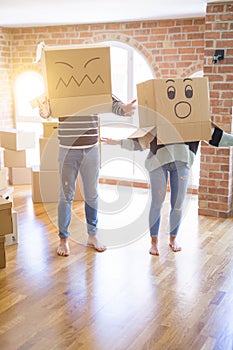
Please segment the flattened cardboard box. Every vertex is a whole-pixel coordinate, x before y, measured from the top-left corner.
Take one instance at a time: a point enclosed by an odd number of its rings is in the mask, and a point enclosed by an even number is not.
[[[211,139],[211,127],[209,101],[208,82],[208,78],[187,78],[185,79],[152,79],[137,85],[137,90],[139,110],[139,122],[140,128],[144,129],[152,126],[156,127],[158,143],[163,144],[182,142],[188,142]]]
[[[110,63],[110,48],[106,46],[99,46],[89,45],[83,46],[73,45],[65,46],[44,46],[42,53],[42,66],[46,89],[46,94],[48,97],[53,118],[58,118],[67,115],[73,115],[85,112],[90,114],[112,112],[112,106],[111,74]]]

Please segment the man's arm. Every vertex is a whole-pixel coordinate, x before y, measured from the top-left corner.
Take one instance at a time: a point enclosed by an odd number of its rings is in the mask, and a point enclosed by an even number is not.
[[[45,97],[45,98],[43,102],[42,102],[38,100],[39,113],[42,118],[47,119],[51,117],[51,112],[49,102],[46,96]]]
[[[128,104],[124,104],[123,102],[118,99],[113,95],[112,98],[113,103],[112,104],[112,112],[115,114],[122,116],[131,117],[133,114],[136,108],[135,105],[136,100],[134,100]]]

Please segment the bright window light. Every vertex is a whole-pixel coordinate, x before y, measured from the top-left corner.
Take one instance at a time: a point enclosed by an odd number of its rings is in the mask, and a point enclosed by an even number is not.
[[[38,116],[38,109],[36,108],[33,109],[31,106],[30,101],[40,95],[44,92],[44,84],[42,76],[38,73],[34,71],[27,71],[18,76],[15,82],[14,90],[15,102],[15,109],[16,119],[23,117],[27,117]]]

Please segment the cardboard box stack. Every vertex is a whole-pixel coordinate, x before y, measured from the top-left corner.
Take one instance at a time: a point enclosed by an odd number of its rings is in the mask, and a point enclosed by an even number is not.
[[[12,209],[12,202],[2,197],[0,197],[0,268],[4,268],[6,265],[5,244],[5,235],[13,233]]]
[[[8,186],[8,171],[7,167],[2,167],[4,160],[3,153],[5,149],[1,148],[0,169],[0,267],[5,267],[5,246],[13,244],[18,243],[18,219],[16,210],[11,209],[11,213],[12,227],[9,221],[9,211],[5,209],[7,209],[12,208],[13,198],[12,194],[13,194],[14,189],[12,186]]]
[[[35,133],[33,132],[20,131],[15,129],[2,129],[0,131],[1,147],[4,148],[4,167],[9,168],[9,183],[12,185],[27,184],[31,184],[31,169],[28,151],[28,149],[35,148]]]
[[[57,131],[58,121],[54,119],[51,121],[47,121],[43,122],[43,136],[39,138],[40,158],[40,167],[36,169],[37,168],[32,168],[32,199],[34,203],[58,202],[59,196],[59,177],[58,160],[58,156],[59,142],[57,136]],[[83,200],[81,181],[78,178],[76,185],[76,190],[74,200]]]

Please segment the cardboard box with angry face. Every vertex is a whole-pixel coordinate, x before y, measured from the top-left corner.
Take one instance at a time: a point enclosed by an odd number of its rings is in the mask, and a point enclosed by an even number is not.
[[[66,115],[90,114],[108,112],[112,110],[111,72],[110,67],[110,48],[105,46],[93,46],[95,45],[77,46],[70,45],[68,46],[44,46],[42,53],[42,64],[46,90],[46,94],[48,97],[53,118],[57,118]]]

